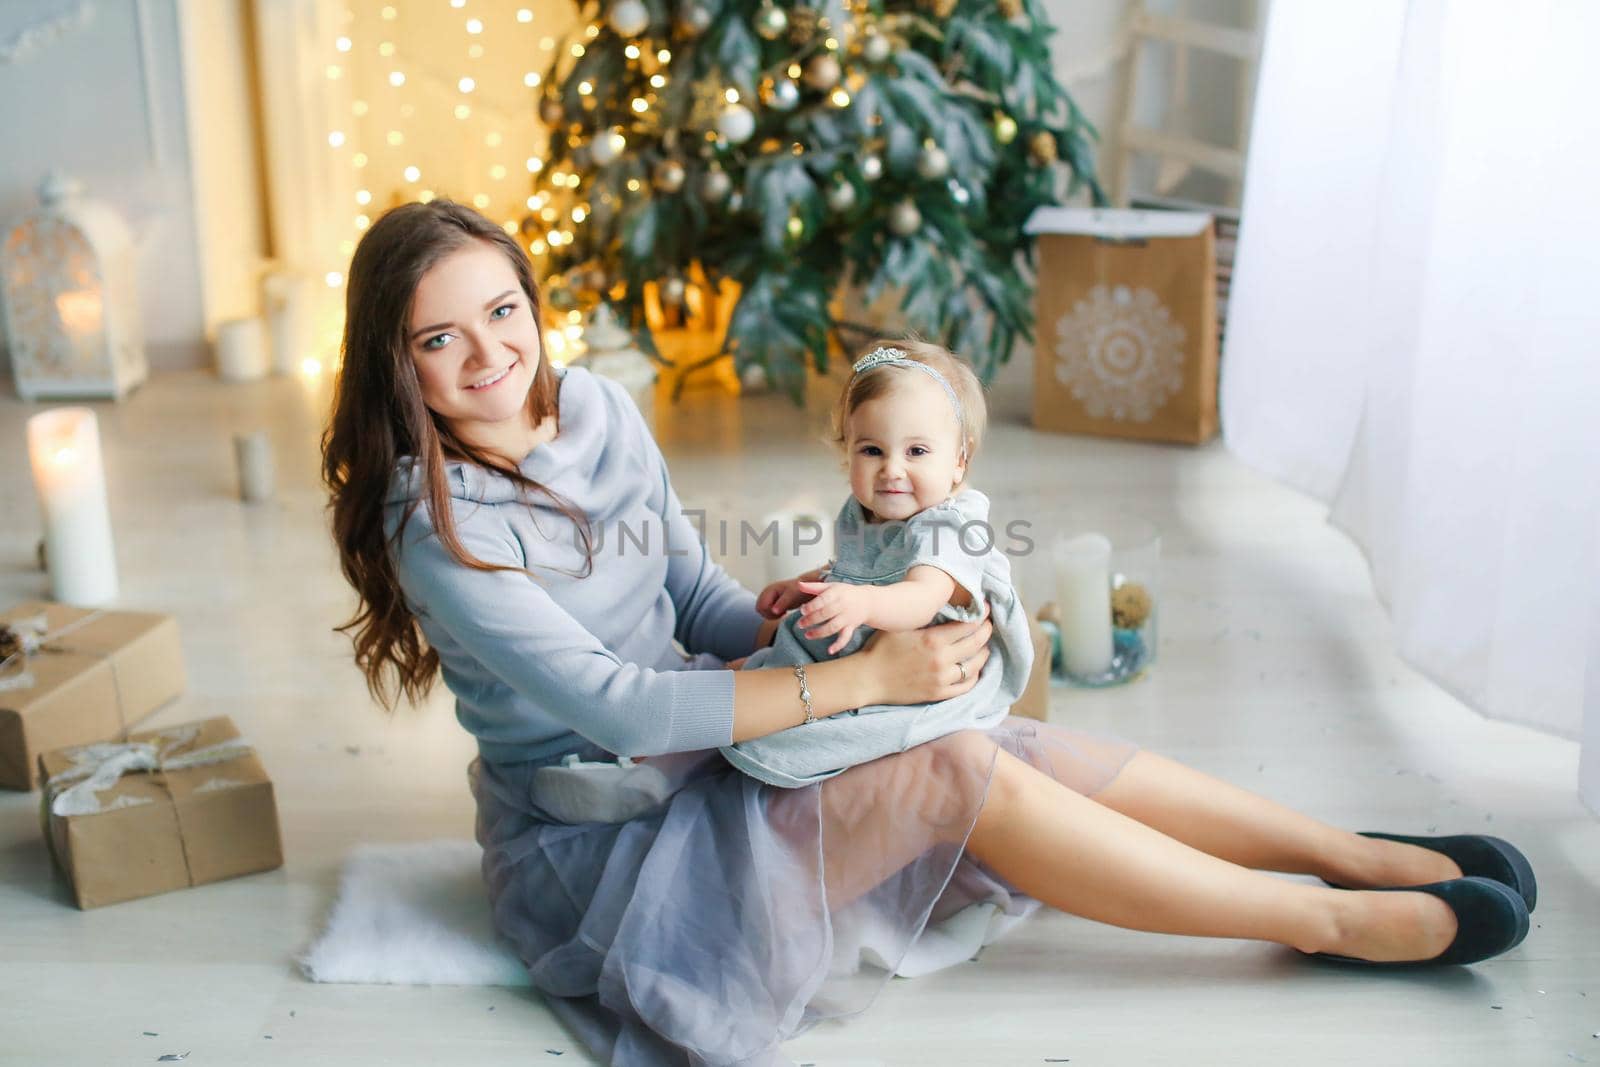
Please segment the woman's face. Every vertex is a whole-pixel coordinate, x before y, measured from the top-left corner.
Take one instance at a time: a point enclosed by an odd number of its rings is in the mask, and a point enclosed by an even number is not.
[[[947,395],[939,385],[920,372],[903,372],[886,393],[859,405],[848,418],[846,432],[852,493],[863,507],[881,521],[902,521],[946,499],[965,473],[959,426]]]
[[[540,337],[531,304],[504,252],[478,240],[438,262],[423,275],[414,294],[406,341],[416,369],[424,403],[462,439],[485,446],[501,435],[527,429],[526,399],[541,357]]]

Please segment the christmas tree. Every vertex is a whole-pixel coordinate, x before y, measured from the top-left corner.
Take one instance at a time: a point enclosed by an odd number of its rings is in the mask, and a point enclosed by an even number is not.
[[[688,278],[733,279],[739,295],[723,343],[742,372],[760,366],[768,379],[798,397],[807,365],[826,371],[830,335],[850,350],[876,327],[836,321],[831,302],[842,284],[857,285],[868,304],[887,289],[900,294],[905,324],[967,356],[986,379],[1032,329],[1031,242],[1021,231],[1031,211],[1086,186],[1097,203],[1104,201],[1091,167],[1092,129],[1052,74],[1046,23],[1038,0],[828,0],[816,6],[755,0],[608,0],[586,7],[547,78],[539,110],[552,139],[522,226],[533,254],[543,260],[556,299],[610,299],[640,328],[646,293],[669,306],[683,299]]]

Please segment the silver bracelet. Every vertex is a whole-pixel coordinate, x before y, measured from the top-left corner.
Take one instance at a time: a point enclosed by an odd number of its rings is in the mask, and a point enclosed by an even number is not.
[[[812,695],[808,687],[804,666],[795,666],[793,670],[798,680],[800,688],[799,697],[803,705],[805,716],[802,726],[816,722],[812,700]]]

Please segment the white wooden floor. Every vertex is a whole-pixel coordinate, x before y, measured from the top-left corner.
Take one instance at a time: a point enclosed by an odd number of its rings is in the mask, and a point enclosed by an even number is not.
[[[975,474],[1001,516],[1047,524],[1070,503],[1123,504],[1154,518],[1166,532],[1161,658],[1148,678],[1116,691],[1054,691],[1054,719],[1109,730],[1349,828],[1415,832],[1489,831],[1514,839],[1530,854],[1542,882],[1536,929],[1513,954],[1476,968],[1387,975],[1321,968],[1273,945],[1141,935],[1045,913],[973,962],[926,979],[894,982],[862,1018],[812,1031],[787,1047],[799,1062],[819,1064],[1515,1064],[1600,1063],[1600,827],[1577,801],[1575,745],[1478,717],[1398,661],[1358,550],[1324,524],[1322,508],[1239,465],[1218,445],[1198,450],[1033,434],[1024,424],[1020,394],[1002,389],[992,436]],[[161,1054],[188,1052],[187,1064],[574,1064],[589,1060],[531,994],[501,989],[320,986],[304,981],[291,962],[318,930],[345,854],[355,843],[471,836],[471,809],[463,772],[473,750],[441,688],[429,707],[387,715],[371,705],[342,638],[330,632],[352,605],[330,549],[315,474],[320,397],[296,380],[227,387],[200,373],[159,377],[123,405],[100,405],[125,607],[176,613],[191,674],[188,693],[150,722],[157,726],[227,712],[255,742],[277,784],[288,862],[277,872],[92,911],[73,909],[39,839],[37,795],[0,793],[0,1063],[52,1066],[154,1063]],[[820,389],[806,415],[779,398],[694,393],[658,414],[658,430],[684,501],[736,522],[796,502],[833,509],[845,487],[819,437],[828,390]],[[25,461],[24,419],[37,408],[4,398],[0,415],[0,604],[41,595],[46,583],[33,564],[39,522]],[[234,500],[230,433],[259,425],[273,434],[282,492],[277,503],[245,507]],[[1016,561],[1024,595],[1036,604],[1049,594],[1044,557]],[[760,561],[731,560],[735,576],[759,584]]]

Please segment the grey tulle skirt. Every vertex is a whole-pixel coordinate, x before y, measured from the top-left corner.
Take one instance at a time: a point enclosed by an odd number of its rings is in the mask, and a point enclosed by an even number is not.
[[[471,779],[478,806],[477,832],[496,925],[526,963],[534,985],[600,1061],[616,1065],[789,1064],[777,1046],[817,1022],[863,1011],[891,975],[920,953],[925,971],[936,928],[985,909],[997,919],[1022,917],[1038,906],[964,851],[985,795],[1001,747],[1087,796],[1107,786],[1135,750],[1126,742],[1012,716],[990,731],[957,733],[863,765],[802,789],[782,790],[741,775],[714,750],[657,757],[645,762],[665,772],[669,795],[654,808],[621,822],[561,823],[540,802],[536,772],[548,763],[472,764]],[[579,750],[584,761],[610,758],[598,748]]]

